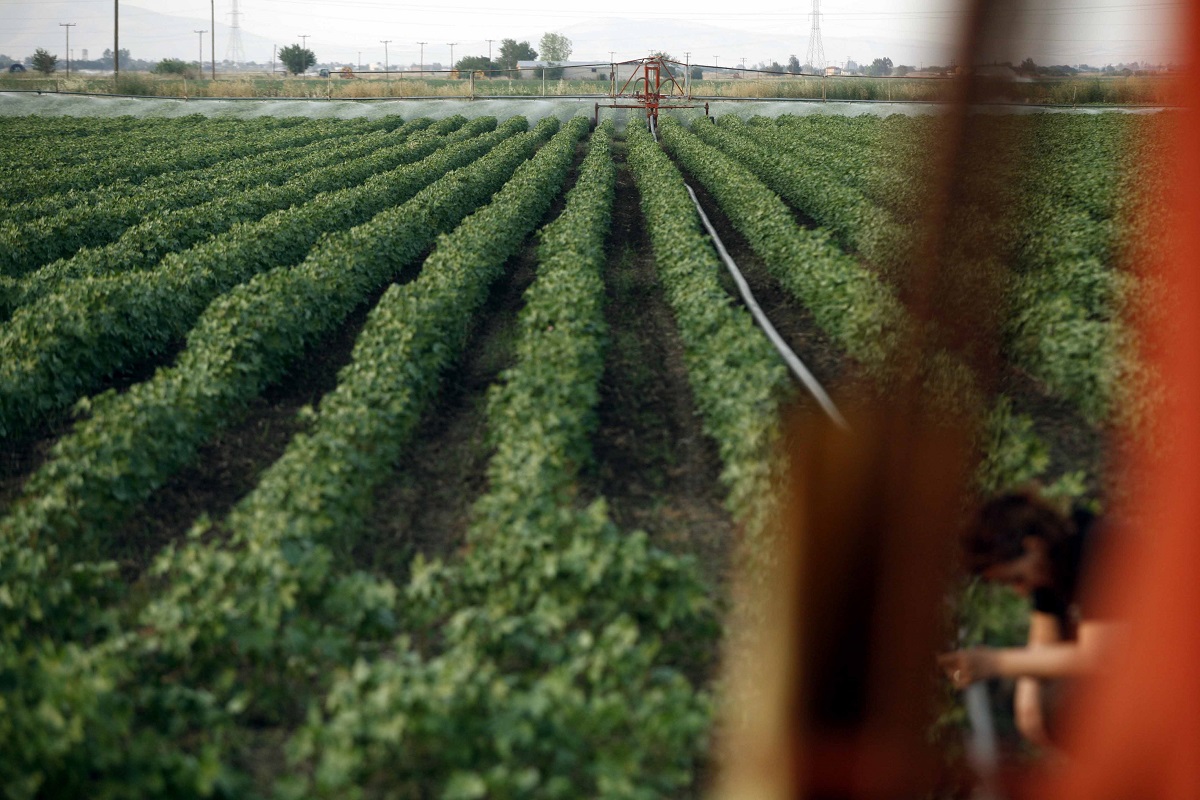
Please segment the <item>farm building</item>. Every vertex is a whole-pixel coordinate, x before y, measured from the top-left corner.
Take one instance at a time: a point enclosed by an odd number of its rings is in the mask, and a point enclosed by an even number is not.
[[[610,73],[610,67],[608,63],[592,61],[584,62],[575,62],[569,61],[557,62],[534,60],[517,62],[517,67],[522,78],[542,78],[542,70],[561,69],[561,75],[555,76],[570,79],[587,79],[608,80]]]

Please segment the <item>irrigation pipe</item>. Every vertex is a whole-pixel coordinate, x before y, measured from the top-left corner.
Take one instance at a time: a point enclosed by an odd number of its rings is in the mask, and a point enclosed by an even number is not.
[[[980,782],[973,797],[979,800],[999,800],[1002,796],[998,787],[999,755],[994,724],[991,712],[986,684],[977,681],[963,690],[963,697],[971,729],[967,744],[968,754]]]
[[[686,188],[695,206],[703,225],[710,236],[722,260],[735,281],[741,296],[756,321],[797,379],[802,383],[830,418],[841,428],[848,431],[850,427],[821,385],[784,341],[757,302],[742,274],[724,246],[722,241],[703,209],[692,187],[685,183]],[[658,131],[655,116],[650,116],[647,121],[655,142],[659,141]]]
[[[729,254],[701,206],[695,193],[690,185],[684,184],[720,256],[734,280],[743,300],[756,321],[797,379],[802,383],[833,422],[846,431],[850,429],[848,424],[822,386],[784,341],[758,304],[742,274]]]

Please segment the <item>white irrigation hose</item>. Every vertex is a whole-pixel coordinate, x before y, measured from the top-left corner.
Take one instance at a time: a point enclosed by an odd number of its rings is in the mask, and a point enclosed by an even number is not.
[[[849,431],[849,426],[821,385],[784,341],[760,307],[753,295],[748,284],[727,251],[700,204],[695,193],[690,185],[685,184],[702,222],[709,234],[719,254],[733,278],[746,305],[757,322],[793,373],[809,391],[828,416],[841,428]]]
[[[989,702],[987,686],[982,682],[975,682],[962,691],[971,731],[967,744],[969,758],[980,780],[972,800],[993,800],[1000,797],[997,777],[999,761],[999,755],[994,723]]]

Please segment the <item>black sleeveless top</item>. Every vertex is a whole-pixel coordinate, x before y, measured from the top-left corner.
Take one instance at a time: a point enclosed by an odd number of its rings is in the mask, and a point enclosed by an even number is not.
[[[1079,590],[1084,576],[1096,551],[1099,538],[1096,516],[1089,511],[1076,507],[1072,514],[1075,531],[1049,552],[1054,585],[1035,589],[1032,596],[1034,610],[1055,616],[1059,621],[1063,638],[1070,641],[1076,638],[1078,624],[1093,617],[1080,606]]]

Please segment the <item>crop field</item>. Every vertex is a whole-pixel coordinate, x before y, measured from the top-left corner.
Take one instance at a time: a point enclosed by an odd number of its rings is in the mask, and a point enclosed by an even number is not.
[[[0,117],[0,717],[0,783],[4,797],[693,797],[711,774],[718,657],[738,546],[766,547],[780,418],[794,405],[813,407],[739,301],[683,185],[689,183],[777,329],[841,403],[867,402],[901,379],[895,350],[917,321],[908,306],[940,117],[732,116],[709,120],[663,119],[658,142],[643,127],[547,117],[204,118]],[[994,117],[995,165],[970,177],[1006,208],[958,207],[953,224],[986,228],[987,252],[960,256],[995,263],[996,296],[979,299],[1002,316],[999,382],[980,395],[953,350],[925,367],[931,392],[982,405],[980,490],[1040,479],[1059,495],[1102,500],[1113,429],[1136,425],[1142,376],[1126,316],[1147,305],[1156,287],[1128,266],[1155,243],[1159,146],[1171,114],[1034,115]],[[999,597],[973,599],[966,624],[974,638],[1020,638]]]

